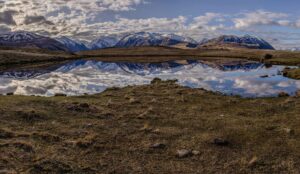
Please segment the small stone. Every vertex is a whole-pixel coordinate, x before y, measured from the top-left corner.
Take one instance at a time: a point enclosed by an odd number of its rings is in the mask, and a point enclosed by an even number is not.
[[[151,144],[150,148],[158,149],[162,149],[166,148],[166,145],[162,143],[156,143],[152,145]]]
[[[254,166],[257,162],[258,158],[255,156],[249,161],[248,165],[249,167]]]
[[[201,153],[199,151],[195,150],[193,150],[192,153],[194,155],[199,155]]]
[[[88,127],[92,127],[94,125],[92,123],[88,123],[87,126]]]
[[[185,158],[193,155],[192,151],[190,150],[184,149],[180,149],[182,150],[177,150],[177,157],[181,158]]]
[[[130,104],[134,104],[141,103],[136,99],[134,98],[130,98],[129,102]]]
[[[290,135],[294,135],[295,133],[295,131],[293,129],[287,128],[282,129],[288,134]]]
[[[229,141],[225,140],[226,139],[217,138],[213,140],[213,144],[219,146],[228,146],[229,145]]]
[[[160,133],[160,129],[156,129],[152,131],[154,132],[152,133],[156,133],[156,134]]]

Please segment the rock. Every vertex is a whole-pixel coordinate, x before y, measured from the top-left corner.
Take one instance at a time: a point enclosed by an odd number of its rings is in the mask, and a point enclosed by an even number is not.
[[[130,98],[129,102],[130,104],[134,104],[141,103],[136,99],[134,98]]]
[[[282,129],[285,131],[283,132],[285,132],[289,135],[295,135],[295,131],[293,129],[287,128]]]
[[[249,160],[248,166],[251,167],[253,166],[257,163],[258,159],[255,155],[250,161]]]
[[[288,93],[284,92],[280,92],[278,95],[278,97],[288,97],[290,95]]]
[[[177,150],[177,152],[176,156],[179,158],[185,158],[193,155],[193,154],[191,150],[184,149],[180,149],[182,150]]]
[[[193,150],[192,153],[194,155],[199,155],[201,153],[199,151],[195,150]]]
[[[11,92],[12,93],[8,93],[5,95],[10,96],[11,96],[15,94]]]
[[[220,146],[228,146],[229,145],[229,141],[224,139],[219,138],[215,138],[217,139],[214,139],[212,143],[215,145]]]
[[[151,144],[150,148],[157,149],[162,149],[166,148],[166,145],[162,143],[156,143],[152,145]]]
[[[153,103],[157,103],[157,101],[154,97],[151,101]],[[299,91],[299,95],[300,97],[300,93]]]

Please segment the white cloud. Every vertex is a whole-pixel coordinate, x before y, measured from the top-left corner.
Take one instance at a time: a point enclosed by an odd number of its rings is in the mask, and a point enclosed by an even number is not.
[[[23,30],[58,36],[60,35],[73,36],[79,39],[90,40],[102,35],[117,34],[142,31],[173,33],[189,36],[197,40],[214,37],[226,33],[233,33],[237,31],[241,31],[245,33],[252,30],[256,32],[250,32],[258,35],[277,38],[278,34],[272,34],[272,27],[267,32],[271,35],[263,34],[259,26],[278,26],[294,28],[300,28],[300,19],[297,21],[292,21],[289,14],[272,12],[261,10],[251,12],[235,14],[209,13],[195,17],[179,16],[171,18],[158,17],[133,19],[124,17],[121,12],[125,12],[129,13],[135,10],[140,4],[147,4],[147,0],[43,0],[0,0],[0,32],[6,32],[12,30]],[[116,17],[110,21],[104,21],[102,17],[107,14],[111,14]]]
[[[285,25],[289,25],[289,21],[285,20],[279,20],[288,17],[288,15],[284,13],[277,13],[260,10],[257,11],[246,13],[243,14],[243,17],[233,19],[233,21],[235,25],[236,28],[240,29],[249,27],[253,26],[266,25],[280,25],[278,26]]]

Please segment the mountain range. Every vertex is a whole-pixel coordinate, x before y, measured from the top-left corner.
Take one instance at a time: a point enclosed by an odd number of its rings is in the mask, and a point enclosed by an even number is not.
[[[232,35],[225,35],[212,39],[208,40],[208,39],[202,41],[200,45],[198,46],[201,48],[220,48],[237,47],[241,48],[260,49],[265,49],[274,50],[274,47],[266,41],[258,37],[247,35],[240,37]]]
[[[17,31],[19,32],[13,32],[2,34],[0,34],[0,46],[15,47],[34,47],[51,50],[56,51],[69,51],[67,47],[62,43],[55,39],[48,37],[29,32]]]
[[[187,48],[221,48],[236,47],[256,49],[274,49],[271,44],[264,40],[260,38],[248,35],[242,36],[242,37],[231,35],[225,35],[215,38],[202,40],[200,43],[191,38],[177,35],[175,34],[165,34],[145,32],[141,32],[128,34],[122,37],[112,36],[102,36],[88,43],[83,42],[69,37],[64,36],[57,38],[53,38],[36,34],[31,32],[21,31],[16,32],[11,32],[3,34],[0,34],[0,46],[15,47],[35,47],[45,49],[58,51],[77,52],[89,50],[93,50],[106,48],[113,47],[122,48],[126,48],[144,46],[158,46],[177,47],[177,45],[183,45]]]

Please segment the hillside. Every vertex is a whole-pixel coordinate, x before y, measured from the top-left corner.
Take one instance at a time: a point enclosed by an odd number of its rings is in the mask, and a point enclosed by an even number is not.
[[[204,41],[198,46],[201,48],[219,49],[234,48],[242,48],[255,49],[259,49],[274,50],[273,46],[269,43],[263,39],[261,38],[248,35],[242,36],[241,37],[232,35],[224,35],[219,37]]]

